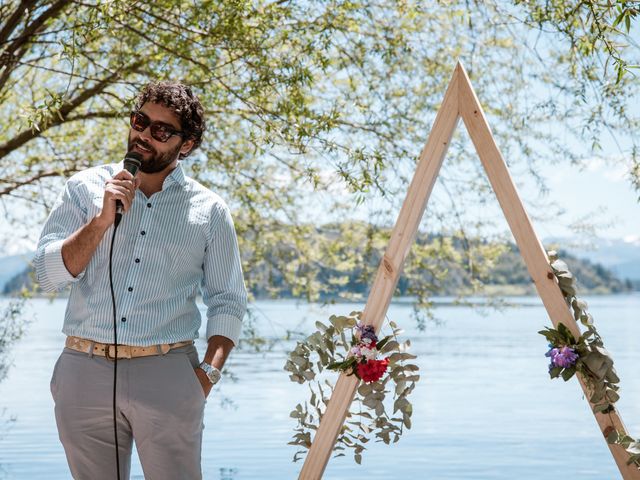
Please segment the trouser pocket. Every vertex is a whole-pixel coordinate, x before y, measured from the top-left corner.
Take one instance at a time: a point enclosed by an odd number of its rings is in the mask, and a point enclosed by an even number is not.
[[[51,394],[55,402],[58,384],[57,386],[57,375],[59,368],[59,366],[63,357],[64,353],[64,350],[59,356],[54,366],[50,382],[50,388]]]

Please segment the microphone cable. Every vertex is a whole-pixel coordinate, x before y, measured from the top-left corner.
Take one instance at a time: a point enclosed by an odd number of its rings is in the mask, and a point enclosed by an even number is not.
[[[117,326],[116,304],[113,280],[113,249],[117,229],[122,219],[123,209],[123,205],[118,199],[116,202],[116,211],[111,239],[109,255],[109,279],[112,304],[113,321],[114,343],[114,368],[113,391],[113,398],[112,402],[113,408],[113,414],[114,436],[116,456],[117,480],[120,480],[120,465],[118,439],[116,407],[117,362],[118,357]],[[141,155],[134,152],[128,152],[124,160],[124,168],[128,171],[135,177],[136,174],[141,164]],[[106,357],[108,360],[109,348],[107,345]]]
[[[116,393],[117,371],[117,360],[118,356],[117,345],[117,331],[116,308],[115,296],[113,283],[112,266],[113,249],[116,231],[120,222],[115,220],[111,240],[109,258],[109,279],[112,303],[114,338],[114,346],[115,350],[114,359],[113,401],[113,419],[116,459],[117,475],[117,479],[120,480],[120,467],[116,413]],[[107,346],[107,356],[109,347]]]

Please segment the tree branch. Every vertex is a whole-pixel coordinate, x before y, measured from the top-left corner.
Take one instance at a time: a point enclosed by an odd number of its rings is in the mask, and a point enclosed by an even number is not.
[[[23,0],[13,13],[9,18],[5,24],[0,32],[0,44],[5,43],[11,34],[17,26],[24,12],[28,9],[34,6],[37,2],[37,0]]]
[[[15,67],[19,59],[21,59],[29,49],[25,48],[28,40],[42,28],[44,27],[46,22],[51,18],[62,12],[62,9],[72,0],[59,0],[26,27],[22,35],[18,37],[4,50],[0,56],[0,68],[4,68],[0,81],[0,91],[2,91],[4,86]],[[19,55],[15,55],[14,51],[21,50]]]
[[[25,28],[23,33],[18,37],[5,49],[0,58],[0,66],[10,65],[16,59],[13,59],[13,52],[17,50],[28,41],[28,39],[42,27],[46,21],[60,13],[65,6],[69,4],[71,0],[59,0],[44,12],[30,24]]]
[[[19,132],[16,136],[0,146],[0,158],[4,157],[11,152],[33,139],[40,136],[42,133],[50,128],[65,123],[67,115],[88,100],[101,92],[108,86],[113,83],[114,79],[121,75],[122,73],[130,71],[136,68],[144,62],[142,60],[138,60],[117,72],[113,73],[99,82],[91,88],[86,89],[70,101],[64,103],[58,111],[59,115],[52,115],[49,122],[47,124],[40,126],[40,130],[30,129]]]
[[[123,117],[123,112],[115,111],[101,111],[97,112],[88,112],[83,114],[79,114],[74,116],[70,116],[65,119],[65,123],[90,119],[95,118],[116,118]]]
[[[40,179],[48,177],[61,176],[61,175],[66,176],[73,174],[79,171],[79,169],[69,168],[69,169],[45,171],[39,172],[33,176],[20,181],[9,181],[5,179],[0,179],[0,183],[9,183],[11,184],[0,191],[0,197],[10,194],[21,187],[32,184]]]

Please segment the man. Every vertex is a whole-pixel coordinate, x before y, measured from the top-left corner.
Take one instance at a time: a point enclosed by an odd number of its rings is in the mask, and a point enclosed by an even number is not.
[[[120,163],[93,167],[71,177],[53,208],[41,234],[35,260],[36,272],[42,288],[48,292],[72,285],[62,330],[68,337],[52,374],[51,385],[57,428],[74,479],[117,479],[115,450],[114,417],[117,425],[120,478],[128,479],[133,438],[147,479],[201,479],[200,459],[205,401],[240,333],[247,300],[233,221],[224,200],[185,175],[179,161],[200,145],[205,128],[203,108],[188,86],[177,83],[160,82],[147,85],[138,96],[131,118],[127,152],[140,154],[141,166],[135,179]],[[199,288],[207,308],[207,351],[201,364],[194,343],[202,320],[195,301]],[[109,258],[117,200],[125,211],[114,237],[112,266],[113,300],[109,275]],[[115,363],[114,321],[117,325],[118,359]],[[117,374],[115,414],[113,408],[114,366]]]

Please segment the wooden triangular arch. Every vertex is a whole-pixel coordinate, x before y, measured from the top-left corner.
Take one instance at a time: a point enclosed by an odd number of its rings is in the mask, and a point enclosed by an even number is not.
[[[505,163],[494,139],[483,111],[463,66],[458,62],[424,149],[421,153],[419,162],[391,236],[387,249],[381,261],[362,316],[362,321],[379,331],[394,292],[406,258],[414,241],[417,230],[459,118],[464,122],[541,299],[554,326],[563,323],[577,339],[581,333],[567,305],[549,263],[548,257],[530,222]],[[359,383],[357,376],[342,373],[338,380],[304,463],[299,478],[304,480],[321,479]],[[640,480],[640,472],[635,465],[627,465],[628,454],[620,445],[608,445],[624,480]],[[612,429],[622,432],[626,430],[616,410],[607,414],[594,414],[605,439]],[[578,376],[587,400],[590,396],[583,380]]]

